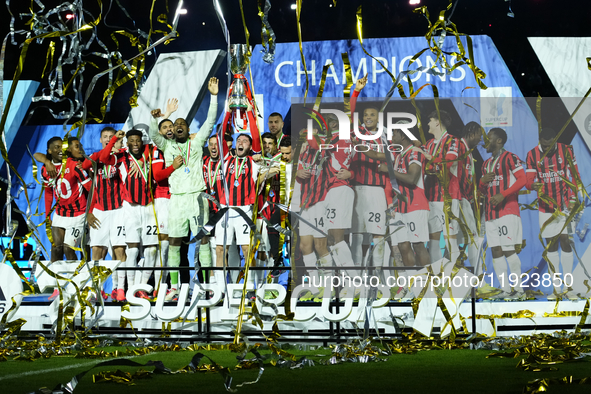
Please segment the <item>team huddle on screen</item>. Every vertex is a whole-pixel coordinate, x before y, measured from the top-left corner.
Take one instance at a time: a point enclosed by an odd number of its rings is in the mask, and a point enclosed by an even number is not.
[[[178,107],[178,100],[169,99],[164,112],[154,108],[148,134],[152,144],[140,130],[118,131],[107,126],[99,134],[103,149],[87,158],[77,138],[67,139],[66,161],[62,159],[62,138],[54,137],[47,142],[47,154],[36,153],[34,158],[43,163],[46,215],[51,216],[52,260],[77,260],[75,248],[92,247],[92,260],[103,260],[108,253],[125,267],[136,267],[142,255],[142,270],[117,270],[113,275],[112,300],[124,301],[126,287],[153,279],[156,284],[170,280],[166,301],[179,299],[179,271],[153,270],[155,266],[180,267],[183,238],[201,233],[204,226],[223,207],[231,207],[200,240],[198,263],[201,267],[238,265],[237,245],[245,258],[250,253],[253,233],[261,234],[261,242],[251,263],[273,268],[283,260],[283,242],[298,252],[312,284],[338,272],[351,276],[359,275],[362,264],[376,268],[392,266],[424,266],[446,257],[459,264],[478,266],[483,235],[491,251],[494,270],[498,278],[507,278],[509,273],[522,277],[521,262],[516,252],[523,241],[518,194],[523,187],[538,193],[540,233],[547,244],[547,258],[551,272],[573,273],[573,253],[569,242],[567,217],[578,199],[575,180],[579,178],[572,147],[554,141],[556,135],[552,129],[541,129],[539,144],[529,151],[525,162],[505,149],[507,134],[501,127],[485,131],[476,121],[454,129],[449,114],[442,110],[430,112],[427,125],[431,139],[424,144],[401,129],[394,129],[391,142],[401,148],[395,152],[380,150],[372,139],[339,139],[339,119],[334,115],[324,115],[324,125],[315,129],[313,138],[306,139],[306,129],[293,136],[283,134],[283,116],[273,112],[268,118],[269,132],[260,134],[253,107],[227,109],[222,123],[216,127],[218,82],[214,77],[207,83],[211,98],[206,121],[196,133],[191,133],[186,119],[169,119]],[[364,106],[359,131],[367,137],[380,133],[379,109]],[[525,295],[520,281],[504,280],[500,281],[498,298],[519,298]],[[472,153],[485,137],[490,158],[483,162],[479,174]],[[351,95],[351,114],[356,110],[357,98],[367,82],[367,77],[358,80]],[[246,276],[252,289],[267,281],[260,269]],[[216,269],[204,280],[221,284],[227,282],[224,272]],[[554,296],[563,293],[570,298],[576,297],[566,284],[554,283]],[[291,237],[283,230],[291,225],[299,236]],[[135,295],[147,299],[157,294],[140,291]],[[485,232],[477,226],[482,211]],[[290,222],[285,216],[286,207],[293,214]],[[353,144],[365,145],[365,149],[352,149]],[[445,252],[439,247],[443,235]]]

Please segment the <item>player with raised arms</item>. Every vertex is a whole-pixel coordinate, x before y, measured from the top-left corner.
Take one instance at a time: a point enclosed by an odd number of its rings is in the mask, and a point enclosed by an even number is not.
[[[167,139],[158,132],[158,124],[156,119],[162,114],[159,108],[151,111],[153,118],[150,125],[149,132],[150,137],[156,145],[164,154],[166,166],[171,166],[176,157],[181,156],[183,164],[179,170],[175,171],[170,175],[169,180],[171,197],[170,202],[168,220],[170,246],[168,259],[170,267],[178,267],[180,263],[180,250],[182,239],[190,231],[195,235],[208,220],[209,212],[207,203],[200,194],[205,190],[205,182],[203,176],[203,148],[214,127],[217,114],[217,106],[218,82],[217,78],[211,78],[208,82],[208,89],[211,95],[207,118],[193,139],[189,137],[189,128],[185,119],[179,118],[174,122],[174,140]],[[166,296],[166,300],[174,300],[178,295],[178,272],[171,272],[171,292]]]
[[[156,216],[159,229],[158,233],[159,241],[159,250],[162,266],[168,267],[169,236],[168,235],[168,217],[170,197],[170,188],[168,179],[173,172],[182,165],[182,156],[177,156],[171,165],[167,167],[166,166],[163,152],[156,147],[152,147],[152,169],[156,183],[154,194],[154,204],[157,216]],[[158,124],[158,130],[161,135],[169,140],[174,140],[174,123],[169,119],[170,115],[178,109],[178,100],[174,98],[167,101],[166,113],[162,117]],[[157,296],[158,287],[159,282],[165,283],[168,276],[168,271],[165,271],[164,276],[162,271],[158,271],[156,275],[156,286],[154,290],[154,296]]]
[[[99,159],[104,165],[114,165],[121,162],[120,172],[125,190],[122,203],[125,222],[125,237],[128,248],[125,266],[130,268],[136,266],[140,246],[143,246],[144,267],[148,269],[142,271],[141,283],[147,283],[152,273],[150,269],[154,267],[156,262],[158,239],[158,234],[152,199],[153,176],[149,163],[149,148],[143,144],[141,131],[133,129],[126,132],[118,131],[106,147],[101,152]],[[125,278],[127,277],[128,287],[133,286],[135,281],[135,271],[129,269],[126,273],[122,271],[118,273],[117,301],[125,301]],[[123,151],[115,155],[111,154],[113,146],[125,136],[127,140],[128,152]],[[150,298],[145,291],[139,291],[138,296],[146,299]],[[134,176],[129,173],[134,169],[139,172],[140,176]]]

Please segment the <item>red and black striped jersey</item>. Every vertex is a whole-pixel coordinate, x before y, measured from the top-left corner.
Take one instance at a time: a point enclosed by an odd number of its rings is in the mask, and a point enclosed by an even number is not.
[[[154,199],[163,198],[170,199],[170,190],[169,186],[168,177],[167,177],[158,181],[154,180],[155,184]],[[152,163],[153,171],[156,172],[157,170],[161,171],[165,170],[165,162],[163,152],[154,145],[152,148]]]
[[[475,165],[472,153],[468,153],[470,150],[464,138],[460,138],[459,141],[458,158],[459,156],[458,167],[458,179],[460,190],[460,197],[469,201],[474,201],[474,178]]]
[[[334,139],[326,139],[328,145],[332,146],[332,148],[328,149],[327,160],[327,167],[329,171],[329,188],[333,188],[341,186],[350,186],[350,179],[339,179],[337,176],[341,169],[348,170],[353,172],[351,168],[356,152],[352,145],[351,140],[341,140],[336,132],[333,132]],[[318,141],[324,144],[324,140],[320,137],[319,140],[313,139],[309,140],[308,143],[312,149],[319,150],[320,148]]]
[[[276,175],[267,179],[264,186],[259,194],[258,199],[258,207],[259,213],[267,200],[274,203],[280,203],[280,174]],[[260,214],[270,221],[272,213],[274,213],[277,208],[273,205],[269,204]]]
[[[540,190],[553,201],[548,202],[538,199],[539,210],[542,212],[552,213],[557,209],[561,211],[565,210],[568,206],[569,200],[577,198],[572,189],[567,185],[563,178],[574,181],[574,177],[569,164],[569,159],[571,159],[577,173],[579,180],[578,167],[573,152],[572,147],[561,143],[557,143],[556,148],[552,154],[548,154],[540,163],[541,158],[544,153],[539,145],[535,148],[528,152],[526,161],[527,169],[526,171],[528,180],[527,185],[529,190],[534,182],[544,183],[544,187]]]
[[[230,206],[246,206],[254,204],[257,195],[256,184],[260,166],[254,162],[252,156],[247,156],[242,158],[229,156],[225,159],[224,167],[227,183],[228,193],[227,204]]]
[[[521,161],[516,155],[510,152],[503,150],[496,158],[492,157],[488,159],[483,163],[482,170],[483,175],[490,172],[495,174],[494,180],[487,184],[482,185],[485,191],[485,213],[487,221],[499,218],[503,216],[510,215],[520,216],[520,211],[518,203],[518,191],[505,196],[504,200],[499,204],[493,207],[490,202],[491,198],[496,195],[504,192],[516,183],[518,177],[522,177],[525,184],[525,172]]]
[[[206,188],[206,192],[216,199],[221,204],[226,204],[225,199],[225,193],[223,181],[222,166],[223,161],[218,159],[217,161],[212,159],[210,156],[204,158],[203,172]],[[210,211],[217,212],[218,208],[209,200]]]
[[[460,199],[460,193],[457,174],[457,162],[449,163],[444,165],[440,162],[444,160],[449,161],[458,159],[458,150],[459,144],[457,139],[445,132],[439,140],[432,139],[428,141],[425,147],[427,153],[432,156],[433,163],[426,169],[425,186],[425,191],[427,199],[433,202],[440,201],[444,201],[444,189],[435,173],[439,174],[448,181],[447,189],[452,199]]]
[[[97,163],[97,173],[94,178],[95,185],[94,194],[95,198],[93,206],[103,211],[113,210],[121,207],[123,198],[122,197],[121,189],[122,183],[119,173],[117,164],[113,165],[106,165],[99,161],[100,152],[95,152],[89,157]]]
[[[363,154],[355,154],[353,158],[350,169],[354,174],[354,177],[352,183],[356,185],[381,186],[385,186],[387,179],[387,173],[383,172],[378,172],[378,168],[382,162],[373,159]],[[378,152],[383,152],[383,145],[379,145],[380,139],[376,141],[372,140],[361,140],[362,143],[371,149]],[[359,132],[364,135],[372,135],[373,133],[367,130],[364,126],[359,126]]]
[[[298,170],[306,170],[311,172],[311,176],[307,179],[298,178],[296,179],[301,185],[300,197],[301,201],[300,208],[308,208],[325,199],[327,193],[330,185],[330,174],[324,162],[326,160],[325,151],[316,150],[307,145],[300,154],[298,162]]]
[[[149,166],[146,162],[148,160],[139,161],[132,157],[130,153],[126,153],[118,156],[118,161],[122,161],[121,175],[126,192],[124,195],[124,199],[130,203],[147,206],[152,200],[150,190],[149,188],[152,181],[152,175]],[[140,171],[136,176],[130,176],[129,173],[133,165],[134,166],[138,167]]]
[[[421,174],[416,183],[412,185],[404,182],[399,181],[398,186],[401,194],[406,198],[406,202],[401,199],[398,200],[398,206],[397,211],[401,213],[407,213],[419,210],[429,210],[429,202],[425,196],[423,179],[425,162],[427,162],[426,158],[421,150],[416,149],[412,144],[394,158],[394,170],[400,173],[407,174],[411,164],[418,164],[421,168]],[[387,190],[390,183],[391,182],[387,182]],[[391,192],[386,194],[391,196]],[[391,191],[391,184],[389,188]]]
[[[106,165],[118,165],[121,179],[123,182],[123,199],[130,203],[142,205],[148,205],[152,200],[150,187],[152,187],[153,182],[153,175],[149,164],[150,146],[145,144],[144,151],[141,157],[137,159],[131,155],[128,151],[121,151],[115,155],[111,154],[113,147],[118,140],[115,135],[106,147],[100,151],[99,160]],[[137,176],[130,176],[130,170],[133,166],[139,170]]]
[[[60,172],[62,165],[55,165],[59,175],[55,178],[50,178],[45,168],[42,169],[42,175],[46,189],[46,193],[52,193],[57,205],[55,210],[56,214],[65,217],[76,217],[85,214],[88,195],[88,190],[91,180],[86,172],[77,166],[80,162],[69,157],[66,162],[66,167],[63,176]],[[52,201],[46,195],[46,213],[50,211]],[[47,209],[47,202],[49,199],[49,209]]]
[[[350,140],[340,140],[338,137],[330,143],[336,148],[330,150],[329,164],[328,168],[331,176],[330,183],[330,188],[333,188],[341,186],[350,186],[350,179],[338,179],[337,174],[341,169],[354,171],[351,168],[353,162],[356,155],[355,151]]]

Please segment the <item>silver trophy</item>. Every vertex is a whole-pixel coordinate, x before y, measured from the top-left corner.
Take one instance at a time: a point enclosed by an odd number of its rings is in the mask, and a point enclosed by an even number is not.
[[[246,44],[232,44],[230,48],[230,69],[234,75],[234,79],[231,85],[229,101],[229,107],[232,109],[247,108],[249,102],[248,97],[250,94],[248,84],[244,75],[247,69],[249,61],[250,51]]]

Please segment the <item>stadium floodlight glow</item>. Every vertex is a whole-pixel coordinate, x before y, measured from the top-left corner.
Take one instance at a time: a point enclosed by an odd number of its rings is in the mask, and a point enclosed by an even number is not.
[[[180,16],[183,10],[185,14],[186,13],[186,9],[183,8],[183,0],[179,0],[179,2],[177,5],[177,9],[176,9],[172,24],[173,28],[172,30],[176,33],[176,29],[178,24],[179,15]]]
[[[179,9],[178,12],[181,15],[186,15],[187,13],[187,9]]]
[[[416,5],[420,4],[420,0],[409,0],[409,4],[412,5]]]
[[[295,10],[297,8],[296,4],[291,4],[290,8],[293,10]]]
[[[72,13],[69,13],[65,15],[65,18],[68,20],[72,19],[76,16]]]

